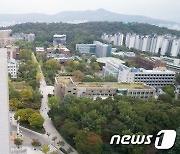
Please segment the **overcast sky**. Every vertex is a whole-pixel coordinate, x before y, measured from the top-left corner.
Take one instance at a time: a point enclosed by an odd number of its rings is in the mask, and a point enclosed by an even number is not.
[[[6,13],[10,14],[25,13],[37,13],[54,14],[63,11],[70,11],[85,10],[89,9],[91,10],[95,10],[99,8],[103,8],[114,12],[122,14],[141,15],[149,16],[150,17],[159,19],[163,19],[180,22],[180,0],[0,0],[0,14],[4,14]]]

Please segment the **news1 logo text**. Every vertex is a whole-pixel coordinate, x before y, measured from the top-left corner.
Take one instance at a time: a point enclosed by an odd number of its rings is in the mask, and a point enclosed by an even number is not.
[[[118,144],[127,145],[131,145],[129,144],[136,145],[143,145],[141,144],[148,145],[152,143],[152,141],[153,135],[122,135],[124,136],[117,135],[113,135],[111,138],[110,143],[111,145],[114,144],[120,145]],[[162,150],[164,149],[168,149],[172,148],[175,142],[176,136],[176,131],[172,130],[162,130],[158,132],[155,139],[155,147]]]

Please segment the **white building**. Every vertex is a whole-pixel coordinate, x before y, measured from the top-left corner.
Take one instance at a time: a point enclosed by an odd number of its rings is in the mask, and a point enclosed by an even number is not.
[[[8,84],[8,73],[7,66],[7,49],[1,48],[0,51],[0,72],[1,70],[0,77],[0,89],[1,87],[0,94],[0,115],[1,119],[0,126],[0,152],[3,154],[10,154],[10,134],[9,117],[9,101]]]
[[[66,43],[66,35],[65,34],[61,35],[59,35],[55,34],[53,37],[53,44],[54,46],[59,45],[65,45]]]
[[[165,55],[167,53],[169,44],[169,39],[167,38],[165,38],[162,43],[162,46],[160,54],[163,55]]]
[[[166,67],[170,70],[174,71],[178,73],[180,72],[180,59],[175,58],[165,57],[161,56],[160,59],[161,60],[166,63]]]
[[[119,63],[115,63],[114,61],[108,61],[103,69],[103,72],[104,76],[111,75],[115,77],[118,81],[119,82],[124,82],[131,83],[138,82],[142,82],[150,86],[156,87],[155,88],[173,84],[173,83],[175,76],[175,72],[167,70],[153,69],[155,70],[146,70],[141,68],[141,69],[134,68],[130,68],[124,65]]]
[[[136,34],[131,35],[129,38],[129,42],[128,40],[129,44],[126,46],[130,49],[131,48],[134,48],[135,44],[136,36]]]
[[[11,58],[9,58],[8,61],[8,73],[12,76],[10,77],[14,79],[17,78],[18,66],[17,61],[15,59]]]
[[[180,39],[174,39],[172,43],[171,54],[171,56],[176,57],[177,57],[177,56],[180,52]]]

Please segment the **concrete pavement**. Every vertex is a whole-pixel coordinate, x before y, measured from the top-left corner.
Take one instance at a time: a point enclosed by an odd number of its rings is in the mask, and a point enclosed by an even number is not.
[[[70,145],[69,145],[59,133],[54,126],[52,122],[47,113],[48,113],[49,109],[47,102],[48,102],[48,94],[53,94],[54,87],[52,86],[47,86],[45,81],[43,73],[39,64],[40,69],[41,79],[40,85],[40,89],[42,93],[43,97],[41,106],[40,111],[41,115],[43,116],[45,120],[44,125],[43,125],[46,131],[46,132],[50,133],[50,134],[49,138],[45,133],[44,137],[52,139],[55,135],[57,138],[56,143],[60,141],[63,141],[65,143],[63,147],[61,148],[65,148],[63,149],[68,150],[69,148],[73,149],[73,152],[70,153],[75,154],[77,154],[77,151]],[[53,141],[52,142],[53,144]]]

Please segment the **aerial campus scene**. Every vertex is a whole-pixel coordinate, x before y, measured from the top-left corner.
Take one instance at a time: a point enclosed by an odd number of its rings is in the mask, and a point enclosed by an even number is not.
[[[19,0],[14,1],[8,0],[1,0],[0,5],[0,113],[1,117],[0,128],[0,154],[180,154],[180,16],[180,0],[95,0],[33,0],[29,1]]]

